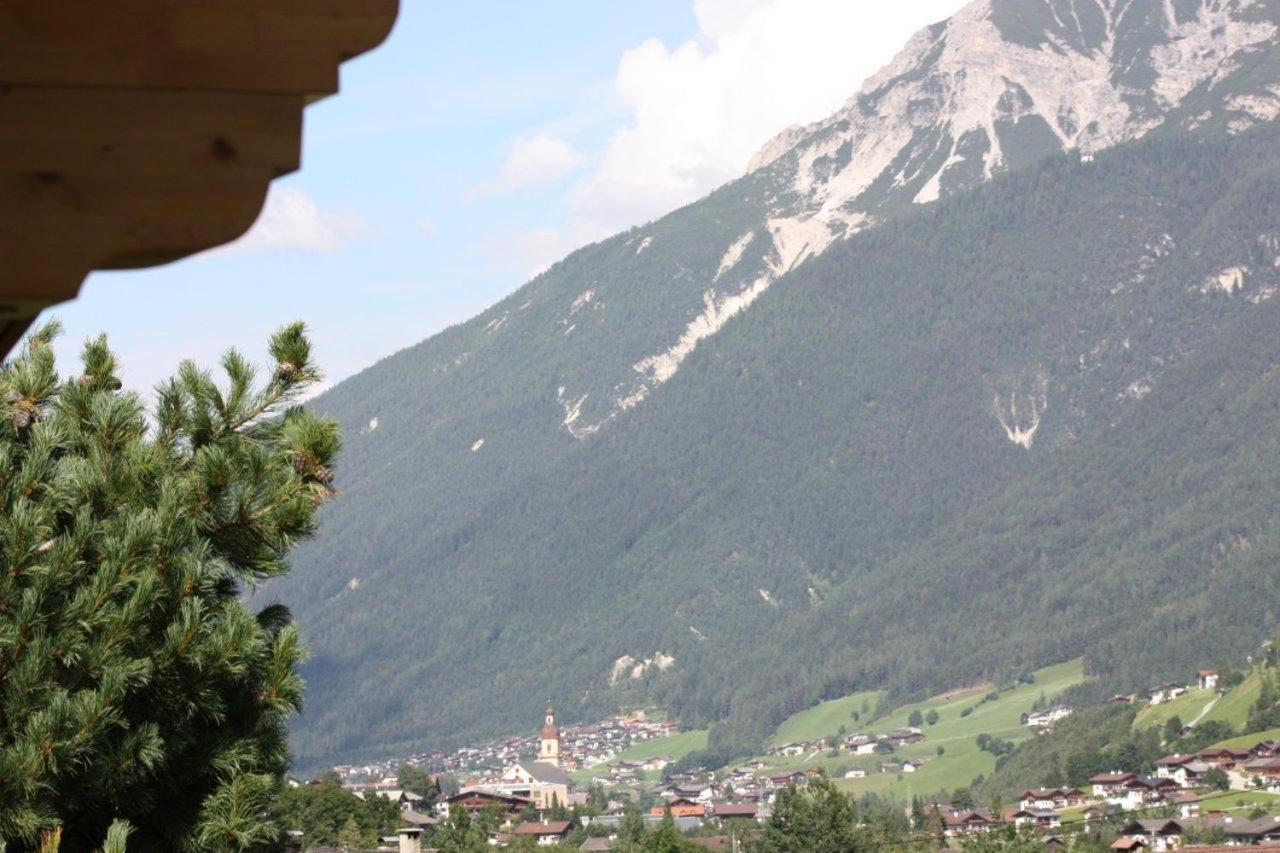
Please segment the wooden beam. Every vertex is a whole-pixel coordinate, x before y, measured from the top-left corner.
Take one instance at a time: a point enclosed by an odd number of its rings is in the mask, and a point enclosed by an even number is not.
[[[298,169],[304,106],[336,91],[339,63],[375,47],[389,33],[399,9],[395,0],[0,0],[0,356],[42,308],[75,295],[89,271],[163,264],[235,239],[251,226],[261,210],[270,180]]]
[[[283,93],[317,96],[337,92],[339,63],[376,47],[388,34],[397,15],[397,0],[109,0],[3,0],[0,5],[0,80],[10,84]]]

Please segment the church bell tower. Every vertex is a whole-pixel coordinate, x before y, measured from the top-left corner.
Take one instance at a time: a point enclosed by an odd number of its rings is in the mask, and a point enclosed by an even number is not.
[[[546,711],[545,721],[539,736],[539,748],[538,761],[548,763],[558,767],[560,763],[560,732],[556,725],[554,711],[549,706]]]

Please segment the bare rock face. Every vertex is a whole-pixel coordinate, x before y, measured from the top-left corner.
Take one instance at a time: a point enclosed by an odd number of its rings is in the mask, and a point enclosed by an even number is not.
[[[751,161],[751,172],[774,165],[790,174],[798,200],[837,229],[845,227],[851,210],[865,214],[864,228],[886,204],[904,199],[923,204],[1058,150],[1077,150],[1087,155],[1139,137],[1175,118],[1202,123],[1217,115],[1242,124],[1276,115],[1276,93],[1265,83],[1253,91],[1233,84],[1234,75],[1272,57],[1278,18],[1272,3],[1248,0],[976,0],[947,21],[919,32],[897,57],[831,118],[803,129],[790,128],[770,143]]]
[[[1257,67],[1273,60],[1280,13],[1270,0],[976,0],[950,19],[919,32],[888,66],[875,75],[834,116],[810,126],[791,126],[765,145],[751,160],[747,171],[770,187],[755,228],[725,246],[725,254],[713,277],[690,274],[686,318],[655,350],[636,359],[608,393],[594,393],[569,431],[576,437],[589,438],[671,379],[698,342],[716,333],[728,319],[748,309],[780,275],[841,239],[867,229],[902,206],[928,203],[1065,149],[1087,156],[1172,124],[1189,128],[1210,124],[1236,132],[1280,114],[1280,90],[1273,74],[1255,81]],[[764,237],[743,246],[750,233]]]

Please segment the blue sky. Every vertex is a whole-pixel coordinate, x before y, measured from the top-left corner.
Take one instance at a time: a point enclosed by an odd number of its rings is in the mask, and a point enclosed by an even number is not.
[[[751,153],[786,125],[820,119],[856,91],[862,79],[888,61],[912,32],[956,10],[961,0],[680,0],[477,0],[461,4],[402,0],[401,18],[383,47],[343,67],[341,94],[307,108],[302,171],[276,182],[262,218],[241,242],[163,268],[91,275],[77,301],[48,312],[64,321],[63,369],[86,336],[106,331],[122,360],[127,384],[145,392],[187,356],[208,364],[232,344],[259,358],[269,331],[295,318],[311,325],[320,361],[333,381],[478,312],[572,249],[693,200],[740,173]]]

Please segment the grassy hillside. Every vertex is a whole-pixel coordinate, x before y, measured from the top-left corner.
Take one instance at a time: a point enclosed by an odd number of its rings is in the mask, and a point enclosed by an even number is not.
[[[621,752],[614,760],[604,765],[581,770],[571,774],[579,783],[584,783],[600,773],[603,767],[613,766],[623,761],[637,761],[660,756],[676,761],[695,751],[705,749],[707,745],[708,733],[705,729],[676,733],[671,736],[638,743]]]
[[[1148,728],[1162,726],[1176,716],[1186,725],[1203,712],[1208,705],[1218,699],[1219,695],[1216,690],[1203,690],[1196,688],[1175,699],[1154,706],[1148,705],[1138,712],[1134,721],[1134,728]]]
[[[641,760],[660,756],[678,760],[692,752],[706,747],[708,735],[706,729],[677,733],[669,737],[642,742],[631,747],[619,754],[618,760]]]
[[[1158,728],[1176,716],[1185,724],[1189,724],[1198,717],[1203,721],[1219,721],[1239,730],[1244,725],[1261,691],[1264,672],[1258,668],[1247,674],[1241,683],[1222,694],[1215,690],[1193,689],[1174,700],[1153,706],[1149,705],[1142,707],[1135,716],[1133,724],[1135,729]]]
[[[1211,746],[1248,746],[1280,735],[1280,728],[1221,738],[1248,725],[1257,727],[1277,725],[1280,715],[1250,713],[1268,683],[1275,677],[1275,660],[1269,654],[1238,684],[1214,703],[1199,723],[1180,736],[1165,732],[1162,723],[1178,711],[1189,714],[1183,718],[1188,724],[1213,696],[1204,692],[1156,707],[1119,704],[1088,705],[1054,727],[1054,732],[1023,742],[982,786],[982,796],[1006,795],[1034,785],[1085,784],[1092,775],[1117,768],[1138,772],[1153,772],[1160,757],[1175,753],[1190,754]],[[1221,719],[1210,719],[1220,705],[1225,708]],[[1088,692],[1096,696],[1099,692],[1092,688]]]
[[[1238,729],[1244,725],[1261,691],[1264,674],[1259,671],[1254,671],[1247,676],[1242,683],[1231,689],[1210,711],[1205,717],[1206,720],[1219,720]]]
[[[905,746],[891,756],[854,756],[843,752],[834,758],[825,753],[791,758],[763,757],[769,768],[763,774],[820,766],[837,779],[841,788],[859,793],[870,792],[905,795],[909,787],[914,794],[928,794],[968,785],[980,774],[990,774],[996,757],[977,748],[977,735],[984,734],[1016,743],[1035,736],[1019,721],[1041,698],[1050,701],[1064,691],[1085,681],[1080,659],[1036,671],[1033,682],[997,692],[998,698],[988,699],[992,686],[981,686],[902,706],[866,725],[849,730],[879,734],[906,727],[913,710],[926,717],[930,711],[938,713],[937,724],[923,726],[926,742]],[[882,774],[875,771],[881,761],[903,761],[916,758],[928,762],[918,771],[907,774]],[[865,768],[870,775],[861,779],[842,779],[846,769]],[[797,738],[783,738],[780,731],[772,740],[783,743]],[[853,705],[860,706],[862,699],[857,698]],[[840,701],[854,701],[852,696]],[[939,746],[945,752],[938,756]],[[794,717],[787,722],[794,725]]]
[[[1241,735],[1218,742],[1211,746],[1218,748],[1250,748],[1262,741],[1280,739],[1280,729],[1270,729],[1248,734]]]
[[[772,745],[809,741],[837,735],[842,728],[851,731],[861,730],[862,726],[871,721],[883,694],[878,691],[866,691],[835,699],[826,701],[792,715],[780,725],[769,741]],[[854,719],[856,713],[859,719]]]

